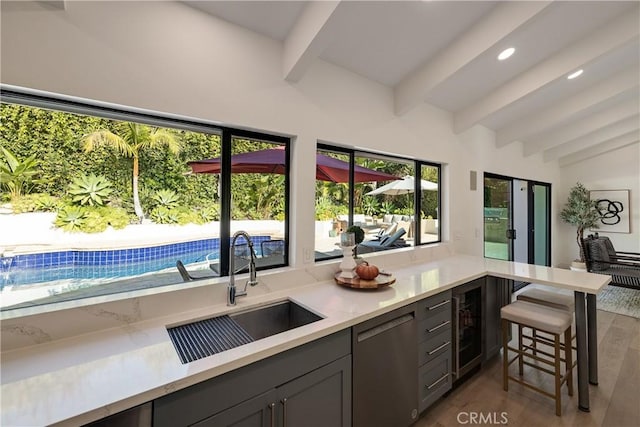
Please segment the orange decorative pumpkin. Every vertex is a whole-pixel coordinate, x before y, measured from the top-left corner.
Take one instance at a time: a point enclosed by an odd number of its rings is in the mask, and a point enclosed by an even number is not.
[[[367,264],[367,262],[363,262],[357,266],[355,271],[358,276],[362,279],[367,280],[371,280],[378,276],[380,270],[376,266]]]

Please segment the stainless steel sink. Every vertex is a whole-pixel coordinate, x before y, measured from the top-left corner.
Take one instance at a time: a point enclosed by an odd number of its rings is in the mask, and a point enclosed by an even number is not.
[[[321,317],[293,302],[289,300],[249,311],[230,315],[230,318],[238,324],[255,340],[261,339],[270,336],[305,325],[322,319]]]
[[[198,321],[182,325],[167,328],[169,334],[182,363],[187,363],[264,338],[314,322],[323,318],[289,300],[245,311]]]

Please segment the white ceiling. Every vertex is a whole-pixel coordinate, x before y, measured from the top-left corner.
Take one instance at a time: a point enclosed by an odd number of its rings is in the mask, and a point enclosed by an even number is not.
[[[393,88],[397,115],[401,115],[425,102],[453,112],[455,133],[461,133],[478,123],[496,131],[498,148],[520,141],[525,156],[541,153],[546,161],[559,161],[561,165],[571,164],[640,141],[640,135],[640,8],[639,1],[342,1],[185,1],[189,6],[284,43],[283,78],[293,82],[300,80],[314,60],[319,58]],[[510,45],[516,48],[516,53],[503,63],[496,60],[497,54]],[[565,76],[581,67],[584,75],[570,82]]]

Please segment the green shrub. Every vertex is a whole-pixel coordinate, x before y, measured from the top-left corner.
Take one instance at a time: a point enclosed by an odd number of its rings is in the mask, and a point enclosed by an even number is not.
[[[105,204],[106,198],[112,193],[112,185],[104,176],[91,174],[92,175],[82,175],[73,180],[69,187],[69,192],[73,197],[72,199],[74,203],[78,203],[83,206],[85,205],[94,206],[101,206]]]
[[[29,212],[49,212],[56,211],[60,205],[59,199],[48,194],[36,193],[38,194],[31,194],[13,199],[12,206],[13,212],[17,214]]]
[[[201,219],[202,223],[206,223],[219,220],[219,208],[217,204],[212,204],[212,205],[198,209],[198,213]]]
[[[105,231],[109,225],[107,220],[101,213],[98,209],[92,208],[85,208],[86,215],[84,221],[80,226],[78,231],[89,233],[99,233]]]
[[[134,218],[135,220],[135,216],[128,214],[126,210],[122,208],[114,208],[111,207],[107,208],[101,208],[108,211],[105,216],[109,225],[115,229],[122,229],[129,225]]]
[[[36,208],[37,211],[48,212],[52,212],[57,211],[61,204],[61,202],[59,198],[52,196],[48,194],[37,194],[33,196],[35,196]]]
[[[11,199],[16,199],[30,192],[33,186],[44,181],[41,179],[35,179],[35,176],[40,173],[39,166],[40,161],[36,159],[36,155],[32,155],[23,160],[18,159],[11,151],[3,147],[0,147],[0,152],[3,156],[2,162],[0,162],[0,185],[7,188],[9,191]]]
[[[179,218],[178,213],[176,209],[171,209],[164,206],[160,206],[153,209],[150,214],[150,217],[152,221],[158,224],[176,224],[179,222]]]
[[[54,223],[56,227],[61,228],[67,231],[79,231],[83,225],[87,216],[86,212],[83,208],[75,206],[68,206],[63,209],[59,211],[56,218]]]
[[[31,212],[36,211],[37,207],[36,201],[29,195],[27,196],[18,197],[11,202],[13,212],[16,214]]]
[[[164,189],[166,190],[160,190],[155,193],[152,198],[155,203],[155,207],[163,206],[169,208],[177,207],[179,200],[178,194],[174,191]]]

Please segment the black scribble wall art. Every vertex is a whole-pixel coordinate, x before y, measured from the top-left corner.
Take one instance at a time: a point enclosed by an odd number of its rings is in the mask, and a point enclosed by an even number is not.
[[[600,215],[599,228],[591,230],[594,231],[608,233],[630,233],[630,211],[631,207],[629,203],[629,190],[594,190],[590,192],[590,199],[596,201],[596,208]]]

